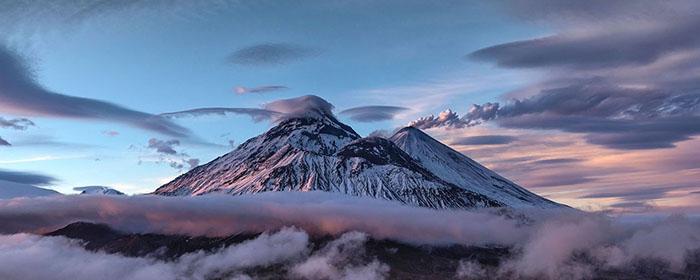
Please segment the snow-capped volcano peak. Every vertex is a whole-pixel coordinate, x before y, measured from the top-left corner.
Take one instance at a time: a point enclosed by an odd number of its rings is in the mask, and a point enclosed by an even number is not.
[[[243,144],[247,146],[263,144],[278,147],[288,144],[295,148],[306,151],[319,153],[328,155],[336,152],[338,148],[360,137],[352,128],[338,121],[334,116],[319,111],[317,114],[309,115],[287,119],[282,121],[266,133],[250,140]],[[252,141],[256,143],[248,143]]]
[[[437,147],[438,142],[419,131],[406,133],[405,142],[374,137],[361,138],[352,128],[338,121],[329,110],[318,110],[311,113],[306,109],[303,114],[296,114],[281,120],[270,130],[241,144],[236,150],[194,169],[157,189],[154,193],[164,195],[199,195],[211,193],[243,194],[273,191],[327,191],[392,200],[411,205],[436,208],[463,208],[512,206],[505,202],[518,201],[504,199],[498,200],[474,189],[453,183],[462,181],[444,178],[427,166],[422,165],[413,154],[407,152],[399,143],[415,143],[416,147]]]
[[[398,131],[389,139],[393,142],[429,171],[448,182],[460,187],[489,197],[506,205],[514,207],[536,206],[543,207],[556,207],[560,205],[530,192],[459,152],[436,140],[416,127],[407,126]]]

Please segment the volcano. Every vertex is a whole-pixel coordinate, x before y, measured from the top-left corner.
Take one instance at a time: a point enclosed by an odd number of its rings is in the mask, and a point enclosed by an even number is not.
[[[336,192],[349,195],[385,199],[410,205],[440,209],[461,208],[510,207],[514,208],[531,207],[548,208],[562,206],[524,189],[415,128],[409,127],[400,130],[390,138],[370,137],[363,138],[349,126],[340,122],[328,110],[316,110],[311,113],[295,116],[282,120],[267,132],[245,142],[233,151],[195,168],[157,189],[154,194],[170,196],[190,196],[216,193],[237,195],[276,191],[317,191]]]

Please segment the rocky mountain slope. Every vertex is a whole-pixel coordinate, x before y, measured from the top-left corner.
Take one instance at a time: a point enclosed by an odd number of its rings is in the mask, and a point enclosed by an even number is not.
[[[414,128],[401,130],[389,140],[376,137],[361,138],[352,128],[338,121],[330,112],[318,110],[310,114],[288,118],[268,131],[241,144],[237,149],[206,164],[199,166],[157,189],[154,194],[174,196],[181,195],[200,195],[212,193],[224,193],[236,195],[274,191],[326,191],[398,201],[405,204],[435,208],[512,207],[534,206],[547,207],[559,205],[526,191]],[[441,170],[441,164],[447,164],[447,170]]]

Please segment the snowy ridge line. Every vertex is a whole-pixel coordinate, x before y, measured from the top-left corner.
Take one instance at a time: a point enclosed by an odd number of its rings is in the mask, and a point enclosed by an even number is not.
[[[187,196],[220,193],[236,195],[276,191],[323,191],[390,200],[409,205],[441,209],[458,208],[513,207],[532,207],[545,208],[562,206],[530,192],[441,143],[415,128],[404,128],[389,139],[374,137],[361,138],[352,128],[340,122],[330,113],[320,113],[284,120],[268,131],[241,144],[237,149],[206,164],[199,166],[157,189],[154,194],[170,196]]]

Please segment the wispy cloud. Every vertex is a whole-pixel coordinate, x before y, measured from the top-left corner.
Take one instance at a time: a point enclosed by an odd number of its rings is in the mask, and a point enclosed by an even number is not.
[[[234,88],[234,92],[239,95],[241,95],[251,93],[259,93],[257,94],[267,93],[286,90],[289,89],[288,87],[279,85],[268,85],[266,86],[250,87],[238,86]]]
[[[0,146],[11,146],[11,144],[6,140],[1,137],[0,138]]]
[[[493,61],[500,66],[518,68],[545,67],[561,67],[579,69],[615,67],[626,65],[644,65],[655,61],[664,55],[678,51],[694,49],[700,44],[700,39],[696,36],[687,36],[700,26],[700,20],[691,17],[662,24],[649,24],[621,31],[617,30],[607,31],[586,32],[582,34],[571,32],[547,37],[508,43],[485,48],[470,54],[471,57],[482,60]]]
[[[0,180],[8,181],[13,182],[24,184],[35,185],[43,186],[50,185],[58,181],[58,179],[52,176],[32,172],[16,171],[0,169]]]
[[[154,138],[150,138],[148,142],[148,148],[154,149],[159,153],[170,154],[170,155],[178,153],[173,149],[173,146],[179,145],[180,141],[174,139],[165,141]]]
[[[174,118],[195,117],[211,115],[219,115],[224,116],[228,114],[245,115],[250,116],[253,120],[257,122],[271,119],[275,116],[280,114],[279,112],[257,108],[235,108],[213,107],[208,108],[198,108],[181,111],[165,113],[160,114],[161,117],[168,118]]]
[[[190,170],[199,165],[200,159],[190,157],[187,153],[179,152],[175,150],[176,146],[180,146],[180,141],[176,139],[165,140],[161,140],[156,138],[152,138],[148,140],[147,148],[153,150],[158,154],[159,162],[167,163],[171,167],[177,169],[183,169],[186,164]]]
[[[58,160],[73,159],[78,159],[89,158],[89,156],[81,155],[66,155],[65,152],[62,156],[53,155],[35,156],[23,158],[19,158],[8,160],[0,160],[0,164],[6,164],[27,163],[31,162],[50,161]]]
[[[320,54],[319,50],[294,44],[284,43],[262,43],[239,49],[230,54],[227,59],[230,63],[242,65],[257,66],[268,66],[285,64],[316,56]]]
[[[481,135],[479,136],[473,136],[463,137],[452,140],[451,144],[458,145],[503,145],[512,143],[517,141],[517,137],[508,135]]]
[[[190,131],[158,116],[130,109],[100,100],[65,95],[48,90],[37,84],[22,58],[15,53],[4,47],[0,46],[0,112],[23,115],[75,119],[96,120],[123,123],[135,127],[175,137],[190,137]]]
[[[29,127],[31,126],[35,126],[35,123],[28,119],[24,118],[7,119],[0,117],[0,128],[9,128],[17,130],[25,130]]]
[[[531,69],[549,72],[544,78],[516,90],[521,96],[504,103],[489,103],[474,106],[459,120],[444,123],[434,122],[427,127],[479,124],[488,121],[504,127],[522,129],[561,131],[582,134],[588,142],[614,149],[649,149],[672,148],[700,133],[700,96],[698,92],[700,65],[699,39],[686,36],[700,26],[697,15],[700,5],[686,1],[677,1],[640,5],[636,3],[621,3],[609,5],[598,2],[557,4],[550,0],[527,4],[518,3],[506,9],[529,19],[538,18],[534,14],[546,13],[548,17],[570,17],[576,20],[552,20],[543,22],[557,27],[557,34],[487,47],[468,54],[467,58],[494,63],[502,68]],[[608,8],[619,12],[611,14]]]
[[[587,142],[583,135],[568,133],[535,131],[526,129],[514,129],[488,124],[464,129],[434,128],[426,131],[444,143],[448,143],[461,152],[523,186],[541,195],[571,205],[601,210],[621,201],[623,197],[602,197],[581,199],[583,196],[614,193],[618,194],[642,192],[647,189],[668,188],[660,197],[647,201],[661,207],[680,206],[688,207],[697,202],[687,198],[699,177],[700,163],[694,157],[700,156],[696,148],[700,140],[694,139],[679,143],[675,149],[643,149],[631,150],[611,149]],[[517,137],[517,141],[501,145],[454,145],[460,138],[491,135],[505,135]]]
[[[396,115],[407,111],[411,109],[403,107],[395,106],[361,106],[359,107],[355,107],[344,110],[339,113],[340,115],[344,115],[349,117],[350,119],[361,122],[372,122],[389,120],[394,119]]]
[[[101,132],[103,133],[101,134],[111,137],[115,137],[121,134],[120,133],[120,132],[113,130],[106,130]]]

